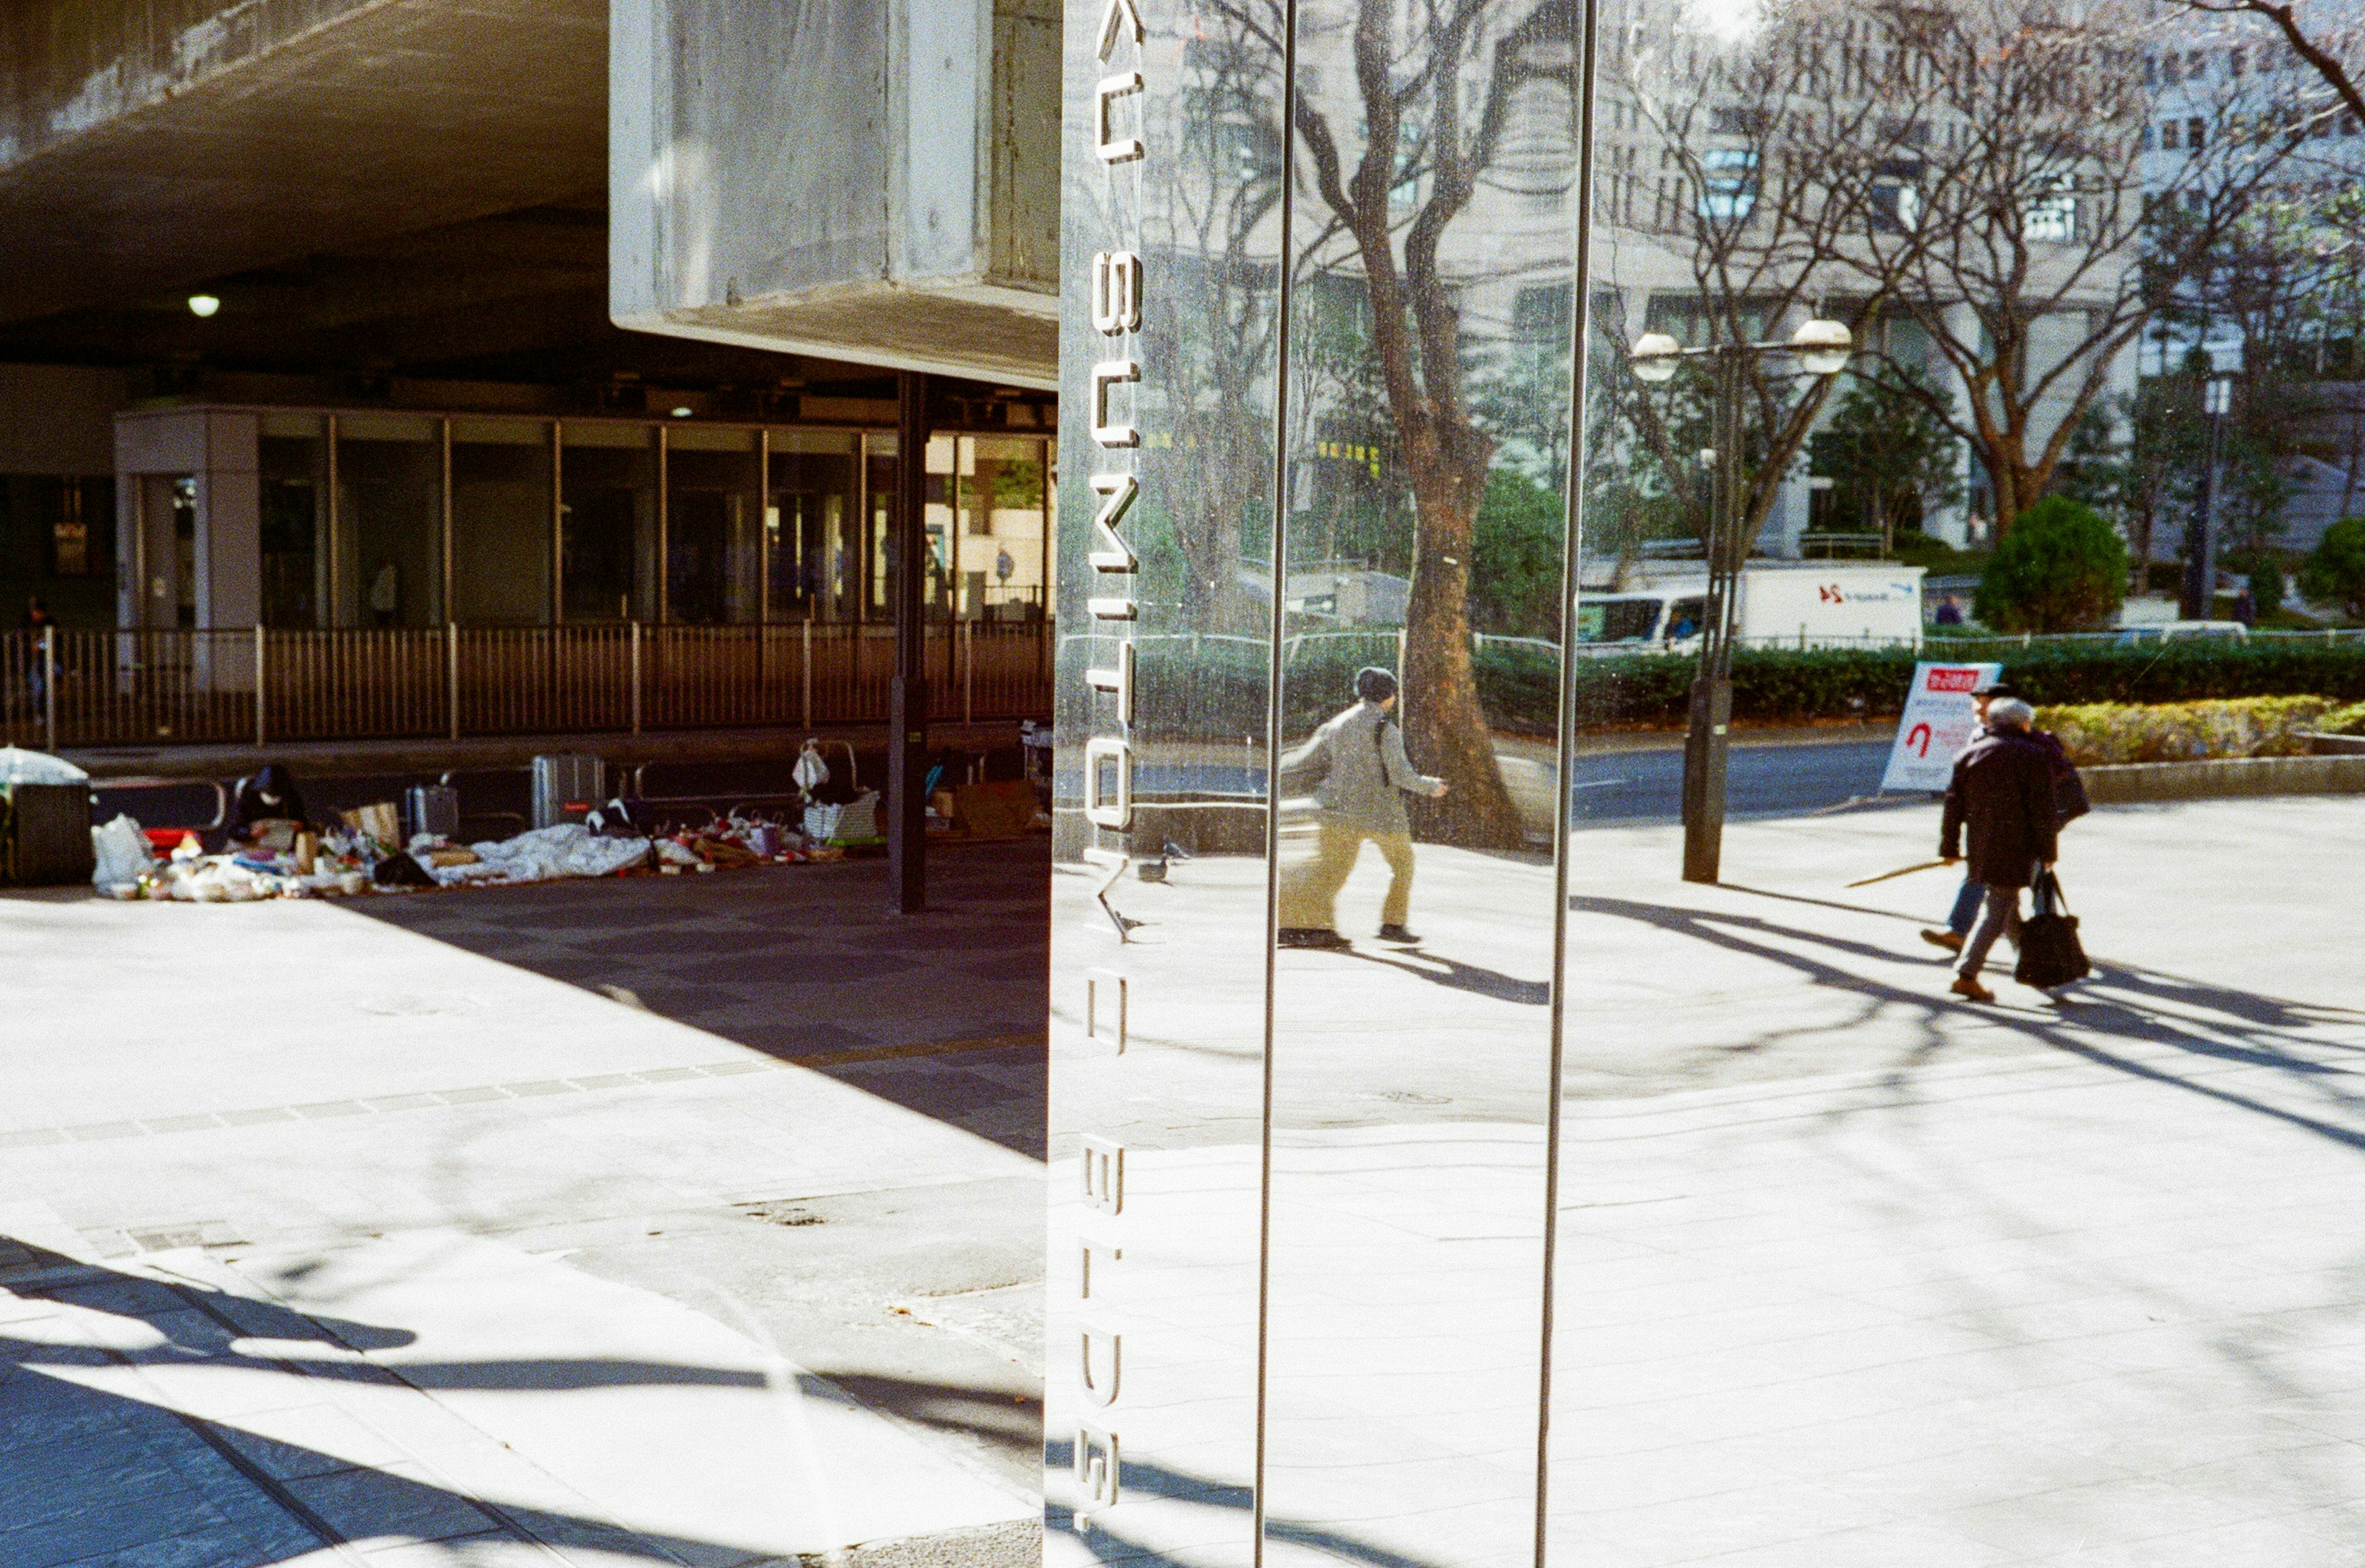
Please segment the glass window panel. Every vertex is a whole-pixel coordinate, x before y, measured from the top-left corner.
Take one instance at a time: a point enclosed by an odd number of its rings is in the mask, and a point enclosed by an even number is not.
[[[325,554],[321,548],[326,528],[326,449],[320,416],[265,416],[258,442],[260,553],[263,576],[262,609],[265,625],[281,629],[313,629],[323,625]]]
[[[337,423],[337,581],[333,586],[333,620],[338,625],[373,627],[425,626],[442,622],[443,451],[438,422],[432,418],[377,414],[340,415]],[[282,505],[293,503],[297,492],[283,485]]]
[[[690,624],[752,623],[760,614],[762,589],[760,573],[763,477],[758,469],[755,431],[678,426],[667,428],[669,451],[667,463],[667,619]]]
[[[862,496],[858,438],[847,434],[775,430],[771,434],[765,519],[769,577],[769,619],[843,622],[857,620],[860,603]]]
[[[471,418],[452,420],[453,520],[453,617],[464,624],[532,625],[547,623],[551,610],[553,449],[549,424],[535,420]]]
[[[569,421],[562,424],[561,521],[562,615],[569,624],[653,618],[657,523],[656,434],[650,426]]]

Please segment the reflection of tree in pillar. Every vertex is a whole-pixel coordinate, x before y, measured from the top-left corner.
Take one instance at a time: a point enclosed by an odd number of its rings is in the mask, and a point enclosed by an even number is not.
[[[1281,51],[1252,47],[1239,39],[1204,36],[1190,40],[1191,85],[1176,106],[1177,165],[1207,177],[1175,181],[1162,218],[1180,286],[1151,291],[1145,313],[1152,359],[1172,369],[1173,403],[1165,420],[1191,478],[1155,496],[1144,511],[1167,509],[1182,580],[1173,585],[1184,621],[1204,630],[1257,634],[1270,611],[1242,591],[1241,564],[1266,554],[1270,539],[1250,539],[1246,532],[1271,516],[1272,409],[1261,389],[1269,380],[1277,327],[1277,217],[1281,197]],[[1155,573],[1155,529],[1144,528],[1144,550]],[[1191,312],[1187,327],[1165,313],[1177,308]]]
[[[1456,282],[1440,263],[1446,230],[1469,208],[1484,180],[1506,177],[1515,144],[1546,125],[1571,128],[1582,9],[1571,0],[1544,0],[1525,9],[1470,0],[1407,11],[1381,0],[1298,8],[1301,61],[1335,48],[1321,35],[1346,33],[1361,123],[1343,139],[1337,106],[1302,82],[1295,101],[1295,128],[1306,155],[1306,179],[1328,223],[1300,221],[1295,266],[1357,275],[1363,290],[1372,372],[1384,394],[1394,453],[1416,514],[1403,672],[1407,737],[1418,763],[1448,779],[1450,793],[1420,806],[1416,826],[1423,837],[1512,848],[1524,841],[1521,820],[1502,782],[1473,669],[1469,599],[1477,518],[1496,446],[1470,398],[1470,356]],[[1538,161],[1574,171],[1574,152],[1564,139]],[[1528,94],[1552,93],[1554,111],[1539,115]]]

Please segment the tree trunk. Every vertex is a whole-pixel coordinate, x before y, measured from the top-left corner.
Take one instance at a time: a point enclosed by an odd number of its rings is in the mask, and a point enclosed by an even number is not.
[[[1482,462],[1474,476],[1459,473],[1431,438],[1406,443],[1417,518],[1416,551],[1407,613],[1402,704],[1407,739],[1416,766],[1446,779],[1450,792],[1440,800],[1413,801],[1416,834],[1425,840],[1477,847],[1519,848],[1525,841],[1523,823],[1499,776],[1492,737],[1477,691],[1466,608],[1475,513],[1485,471]]]

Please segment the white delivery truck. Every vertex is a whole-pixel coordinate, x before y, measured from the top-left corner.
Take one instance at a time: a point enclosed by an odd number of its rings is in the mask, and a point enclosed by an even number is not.
[[[1921,646],[1922,634],[1922,567],[1881,563],[1751,562],[1743,569],[1735,622],[1736,633],[1743,646]],[[1579,651],[1592,654],[1698,653],[1709,587],[1704,571],[1695,567],[1690,575],[1656,574],[1639,586],[1613,591],[1582,591],[1577,605]]]

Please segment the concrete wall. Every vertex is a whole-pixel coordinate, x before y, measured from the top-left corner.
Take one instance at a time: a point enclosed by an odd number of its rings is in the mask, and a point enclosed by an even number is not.
[[[1056,375],[1057,6],[1042,0],[612,0],[611,28],[611,316],[624,328],[1049,386]]]

